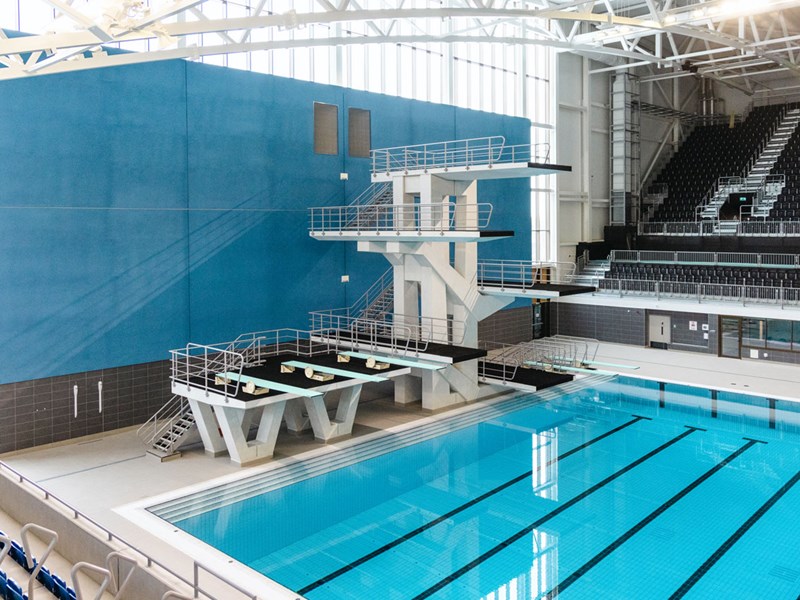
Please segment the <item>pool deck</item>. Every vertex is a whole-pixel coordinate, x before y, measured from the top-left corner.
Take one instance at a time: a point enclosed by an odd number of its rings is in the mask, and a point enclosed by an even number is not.
[[[136,503],[146,503],[148,498],[172,494],[185,488],[252,475],[274,467],[303,453],[326,453],[368,436],[380,435],[380,431],[408,428],[453,412],[431,415],[422,411],[418,404],[405,407],[395,405],[384,397],[389,390],[386,384],[378,384],[359,408],[353,438],[325,445],[315,441],[311,433],[293,437],[282,431],[277,443],[274,461],[246,468],[237,467],[225,457],[212,458],[205,454],[201,446],[192,447],[178,459],[162,463],[145,453],[132,428],[0,456],[1,460],[153,557],[165,561],[185,576],[191,577],[193,557],[174,549],[187,546],[176,542],[178,537],[187,535],[170,527],[168,531],[176,536],[175,541],[149,532],[131,519],[129,510],[119,509]],[[595,360],[640,367],[635,370],[603,366],[597,368],[630,376],[800,401],[800,366],[756,360],[722,359],[699,353],[661,350],[602,343]],[[226,565],[223,572],[250,586],[258,586],[256,575],[242,577],[238,566]],[[214,552],[200,556],[200,560],[213,560]],[[0,530],[4,525],[4,515],[0,512]],[[454,410],[470,410],[476,404]],[[231,595],[232,600],[244,596]]]

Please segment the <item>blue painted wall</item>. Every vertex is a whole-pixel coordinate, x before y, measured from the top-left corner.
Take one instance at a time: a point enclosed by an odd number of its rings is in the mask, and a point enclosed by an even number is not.
[[[353,301],[389,266],[382,257],[356,253],[355,244],[319,243],[306,236],[308,206],[342,204],[369,185],[369,159],[346,156],[347,108],[354,107],[371,110],[373,148],[501,134],[511,143],[527,143],[530,129],[526,120],[180,61],[171,61],[2,82],[0,90],[4,116],[0,123],[0,279],[0,340],[5,358],[0,363],[0,383],[165,359],[168,349],[193,341],[209,343],[230,339],[243,332],[281,327],[306,327],[308,310],[344,306]],[[481,183],[481,196],[495,203],[493,229],[516,229],[516,238],[481,245],[482,256],[524,258],[531,255],[528,180]],[[313,154],[313,101],[339,105],[339,155]],[[338,282],[345,272],[352,277],[349,285]],[[351,174],[348,182],[339,181],[339,172]]]

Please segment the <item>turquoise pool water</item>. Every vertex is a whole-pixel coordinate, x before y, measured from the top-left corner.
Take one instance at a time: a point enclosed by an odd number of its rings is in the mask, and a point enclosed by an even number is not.
[[[787,402],[618,377],[599,386],[539,401],[533,395],[511,412],[498,411],[485,420],[339,468],[334,463],[309,477],[294,471],[297,482],[265,493],[225,490],[207,506],[195,501],[191,509],[172,519],[174,525],[311,600],[336,599],[463,599],[511,600],[519,598],[654,599],[659,598],[798,599],[800,589],[800,406]]]

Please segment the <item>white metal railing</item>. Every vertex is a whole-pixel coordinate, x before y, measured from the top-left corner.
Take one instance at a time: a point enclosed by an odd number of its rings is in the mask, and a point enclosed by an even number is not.
[[[309,331],[287,328],[242,334],[233,341],[212,345],[205,345],[190,343],[185,347],[171,351],[171,380],[176,383],[213,392],[228,399],[238,394],[240,385],[239,378],[217,384],[214,376],[219,373],[232,372],[241,375],[243,368],[261,364],[266,358],[285,353],[306,356],[332,352],[332,348],[323,332]]]
[[[439,233],[463,231],[479,231],[489,226],[493,208],[489,203],[466,205],[449,202],[431,204],[377,205],[318,207],[309,208],[310,222],[309,229],[312,233],[329,232],[394,232]]]
[[[346,310],[346,315],[359,318],[363,316],[366,310],[387,293],[388,288],[393,286],[393,281],[394,267],[389,267],[379,278],[376,282],[371,285],[364,294],[355,301],[351,306],[344,309],[336,309],[340,311]],[[312,326],[312,329],[316,328]]]
[[[406,172],[420,170],[458,168],[527,162],[548,163],[550,149],[548,144],[540,144],[506,145],[505,138],[501,136],[486,137],[377,149],[371,151],[372,165],[372,173]]]
[[[477,284],[480,289],[489,288],[515,288],[528,289],[537,284],[568,284],[573,282],[576,274],[576,264],[567,262],[545,262],[510,260],[480,260],[477,265]]]
[[[380,182],[378,183],[373,183],[368,187],[348,204],[352,206],[359,205],[370,205],[385,201],[390,195],[392,188],[392,182]]]
[[[356,333],[359,338],[374,332],[378,338],[382,337],[395,340],[401,347],[408,339],[411,343],[409,348],[415,351],[424,351],[430,342],[459,345],[463,342],[466,331],[464,322],[451,318],[441,318],[389,313],[382,319],[366,319],[350,314],[348,308],[310,312],[312,329],[316,331],[342,332],[351,337]]]
[[[800,254],[762,253],[716,252],[688,251],[647,251],[625,250],[612,250],[609,259],[614,262],[647,263],[673,263],[730,266],[781,267],[800,267]]]
[[[225,346],[219,345],[215,346],[190,343],[184,348],[171,350],[171,378],[173,382],[192,387],[199,388],[221,394],[227,398],[237,396],[239,389],[239,378],[219,386],[215,386],[215,373],[232,372],[239,374],[246,362],[243,354],[229,349],[230,344]]]
[[[727,223],[714,220],[704,221],[672,222],[658,222],[638,223],[638,235],[677,236],[711,236],[730,235],[756,237],[766,236],[779,237],[800,237],[800,221],[731,221],[728,228],[720,229],[720,223]]]
[[[73,520],[77,522],[84,522],[101,533],[108,542],[116,541],[122,545],[135,556],[143,560],[147,568],[157,568],[167,575],[173,577],[193,590],[194,597],[198,599],[201,595],[210,600],[218,600],[219,597],[212,594],[200,586],[198,575],[198,567],[204,571],[250,600],[258,600],[257,594],[247,590],[206,566],[193,560],[193,582],[186,578],[113,532],[101,525],[96,521],[5,463],[0,460],[0,471],[6,471],[22,486],[31,487],[41,495],[44,502],[54,504],[71,515]],[[229,600],[230,596],[226,595],[224,600]]]
[[[313,324],[322,326],[314,328],[314,336],[333,349],[353,348],[387,352],[400,355],[415,354],[426,351],[431,335],[423,335],[422,327],[389,321],[362,319],[325,312],[310,313]]]
[[[670,298],[693,299],[698,302],[709,301],[728,301],[739,302],[743,305],[748,303],[771,304],[783,307],[791,307],[800,306],[800,288],[796,288],[709,283],[698,283],[628,279],[604,279],[599,282],[598,291],[602,293],[615,293],[621,296],[626,295],[653,296],[657,298]]]
[[[188,399],[182,396],[175,395],[166,403],[149,419],[137,429],[137,436],[144,445],[150,447],[167,433],[177,421],[186,415],[190,410]]]

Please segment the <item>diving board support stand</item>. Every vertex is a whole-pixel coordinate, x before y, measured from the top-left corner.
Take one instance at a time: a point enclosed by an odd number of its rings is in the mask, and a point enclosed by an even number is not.
[[[214,411],[229,454],[232,461],[240,465],[244,465],[255,461],[272,457],[285,408],[288,398],[267,404],[262,407],[256,407],[249,409],[228,406],[214,405]],[[246,441],[250,423],[254,415],[251,411],[256,412],[261,411],[260,419],[256,438],[250,442]]]
[[[187,397],[188,401],[195,419],[195,423],[201,438],[206,454],[216,457],[222,454],[226,451],[226,443],[217,424],[217,419],[215,416],[213,407],[211,404],[200,402],[193,398]]]
[[[327,442],[339,438],[347,436],[351,434],[363,384],[359,384],[341,389],[328,391],[324,396],[304,398],[304,402],[310,423],[316,439],[322,442]],[[338,395],[336,415],[333,421],[329,418],[326,401],[332,401]]]

